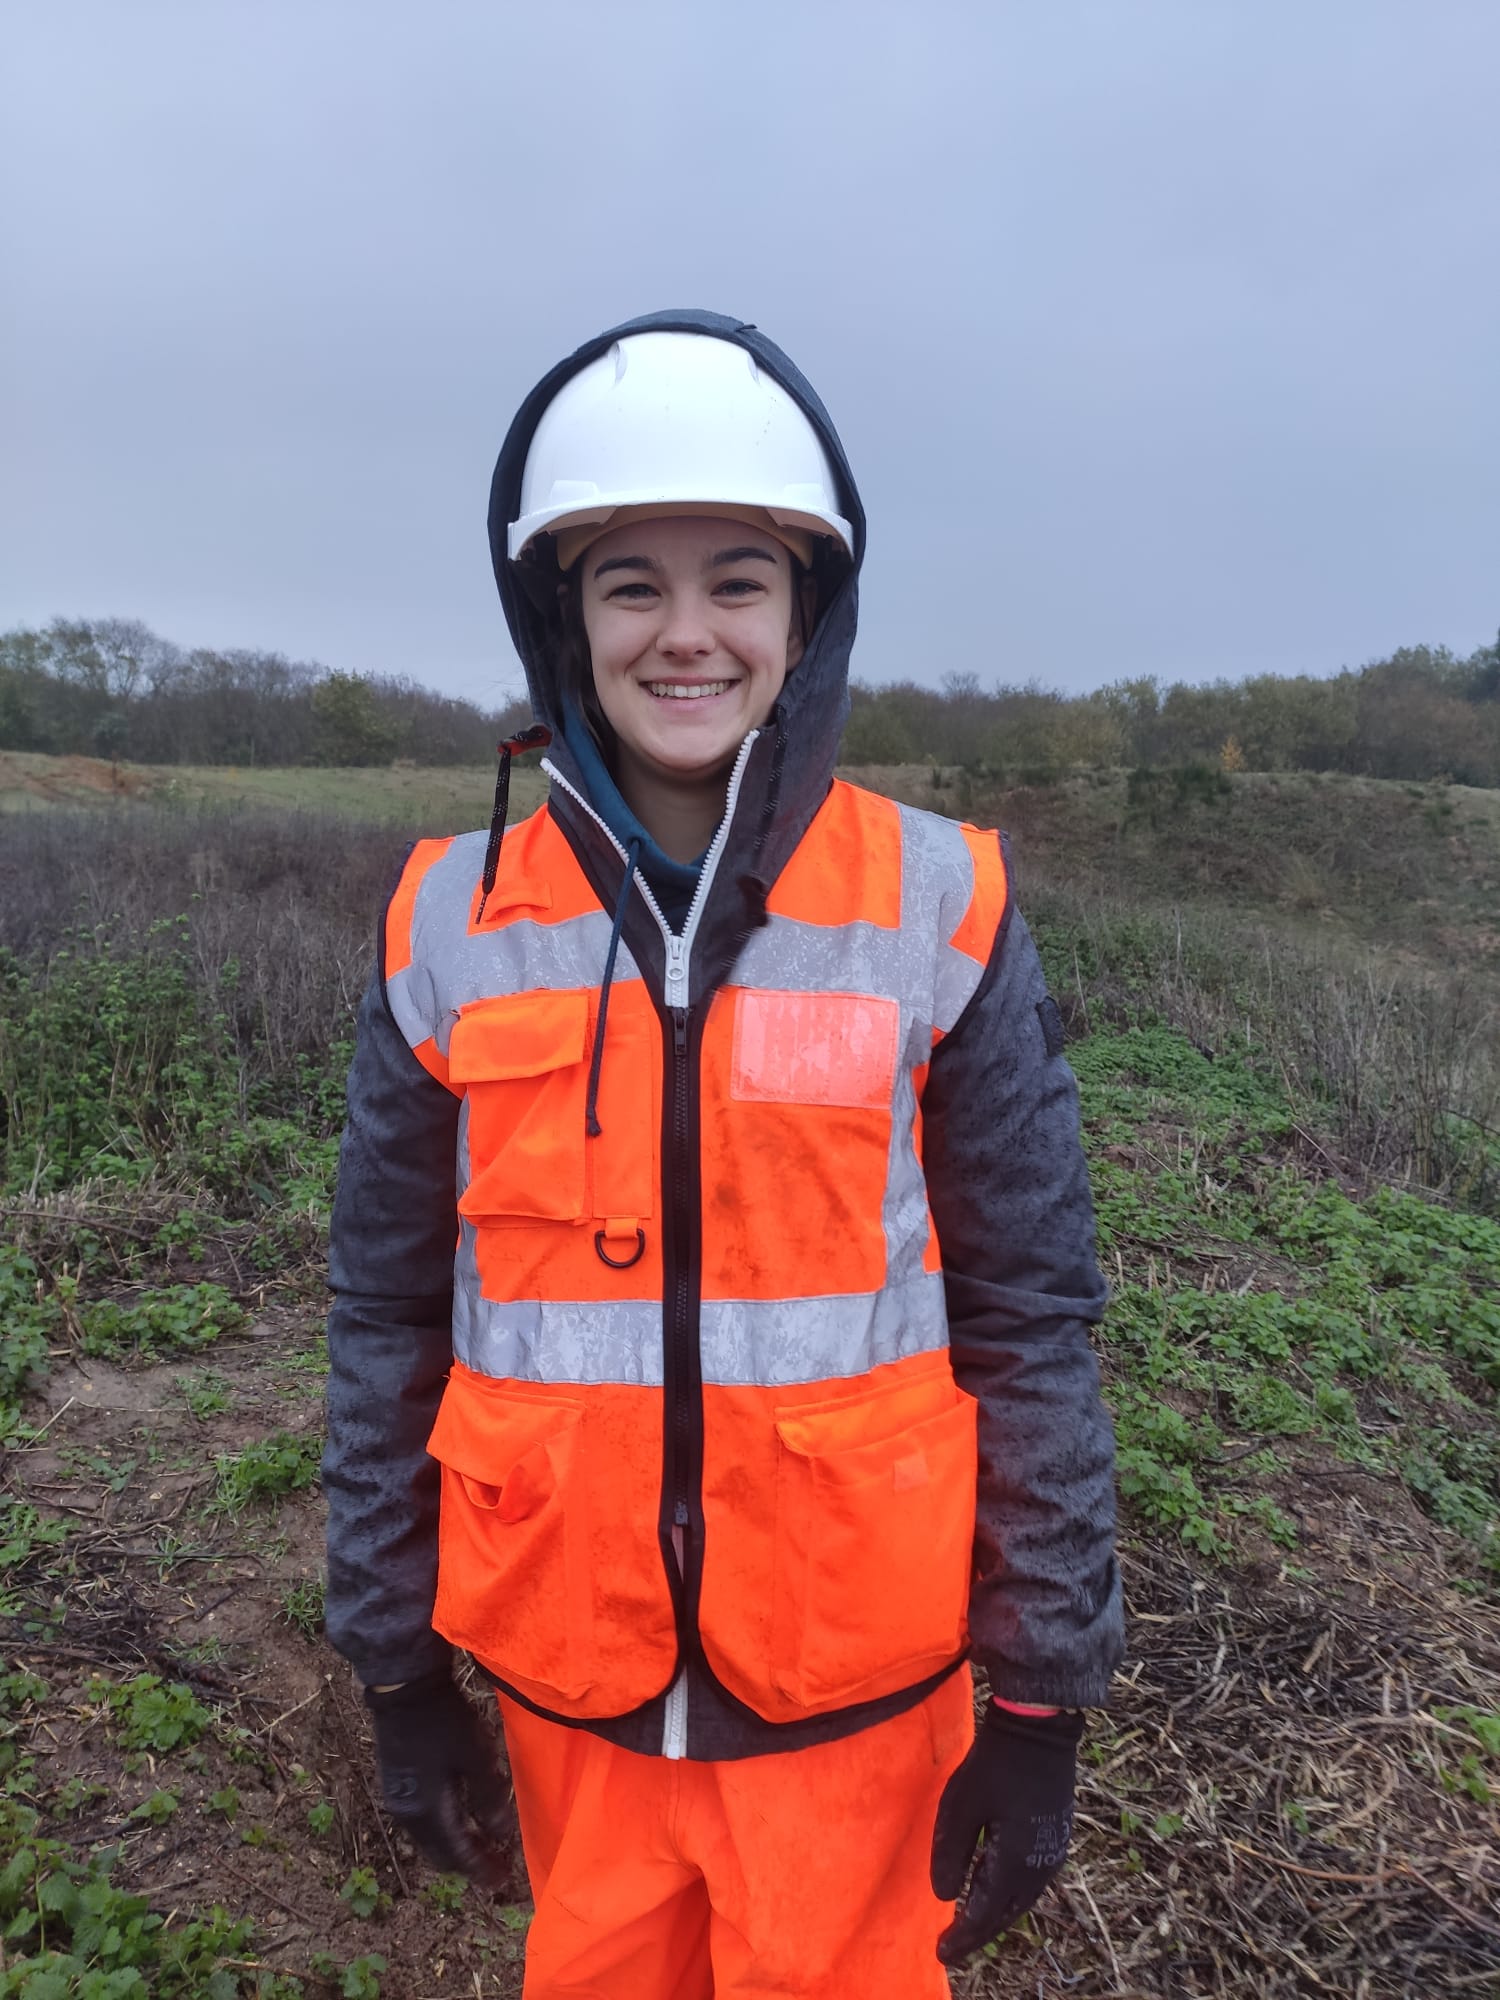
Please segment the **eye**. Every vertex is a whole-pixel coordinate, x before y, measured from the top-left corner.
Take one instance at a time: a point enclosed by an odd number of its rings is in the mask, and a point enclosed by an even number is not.
[[[655,587],[646,582],[626,582],[615,586],[607,592],[607,601],[642,601],[649,597],[656,595]]]
[[[741,598],[764,594],[765,586],[757,579],[750,577],[732,577],[725,580],[716,587],[715,594]]]

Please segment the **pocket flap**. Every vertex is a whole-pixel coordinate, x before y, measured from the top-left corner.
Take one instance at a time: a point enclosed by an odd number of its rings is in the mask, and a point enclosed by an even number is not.
[[[480,1001],[462,1011],[450,1034],[449,1067],[451,1079],[459,1083],[494,1081],[531,1077],[582,1062],[587,1039],[589,1008],[587,993],[532,991]]]
[[[973,1403],[948,1377],[934,1375],[929,1379],[871,1393],[781,1409],[775,1412],[775,1430],[783,1446],[801,1458],[821,1458],[856,1451],[873,1444],[893,1443],[936,1418],[947,1417]]]
[[[514,1396],[456,1372],[446,1388],[427,1447],[429,1454],[451,1470],[489,1485],[502,1485],[508,1472],[528,1453],[575,1429],[582,1417],[582,1404],[574,1398]]]

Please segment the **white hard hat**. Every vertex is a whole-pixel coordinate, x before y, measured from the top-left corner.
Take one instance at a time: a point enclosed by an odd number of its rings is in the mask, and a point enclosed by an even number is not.
[[[543,413],[531,438],[522,478],[519,516],[508,527],[508,555],[516,561],[539,533],[606,525],[621,509],[707,508],[737,513],[763,512],[771,523],[836,539],[853,554],[852,526],[837,510],[837,483],[821,439],[807,415],[745,348],[709,335],[669,330],[628,335],[566,382]]]

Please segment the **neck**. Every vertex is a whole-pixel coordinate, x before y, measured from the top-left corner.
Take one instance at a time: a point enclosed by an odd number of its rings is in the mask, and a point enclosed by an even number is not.
[[[725,772],[667,780],[639,763],[622,745],[619,750],[616,780],[623,798],[665,854],[674,861],[692,864],[705,852],[724,814],[728,779]]]

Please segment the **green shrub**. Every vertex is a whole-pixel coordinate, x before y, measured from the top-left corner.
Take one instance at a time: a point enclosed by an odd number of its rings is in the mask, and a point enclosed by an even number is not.
[[[212,1714],[197,1701],[189,1687],[181,1683],[168,1683],[153,1674],[141,1674],[122,1684],[112,1684],[97,1675],[89,1686],[90,1698],[104,1703],[112,1718],[119,1740],[125,1748],[163,1754],[193,1745],[212,1722]]]
[[[198,1350],[243,1325],[246,1317],[222,1286],[212,1282],[145,1291],[126,1304],[103,1301],[78,1307],[77,1316],[82,1332],[82,1349],[86,1355],[110,1358],[132,1355],[152,1356]]]
[[[121,1891],[111,1880],[119,1852],[110,1848],[81,1857],[66,1843],[40,1836],[37,1814],[0,1798],[0,1852],[9,1855],[0,1871],[0,1927],[7,1947],[0,1963],[0,2000],[237,2000],[243,1991],[242,1967],[253,1936],[252,1926],[215,1907],[206,1917],[175,1926],[149,1909],[148,1899]]]
[[[256,1499],[275,1501],[312,1485],[318,1475],[322,1442],[317,1436],[278,1431],[234,1454],[221,1455],[214,1461],[217,1478],[214,1506],[220,1512],[237,1512]]]
[[[6,1435],[17,1421],[19,1397],[44,1374],[49,1349],[60,1326],[62,1312],[56,1301],[45,1293],[34,1262],[18,1250],[0,1244],[0,1436]]]

